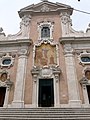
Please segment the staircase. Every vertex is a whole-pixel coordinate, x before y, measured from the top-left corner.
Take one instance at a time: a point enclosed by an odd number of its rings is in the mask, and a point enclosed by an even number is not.
[[[0,108],[0,120],[90,120],[90,108]]]

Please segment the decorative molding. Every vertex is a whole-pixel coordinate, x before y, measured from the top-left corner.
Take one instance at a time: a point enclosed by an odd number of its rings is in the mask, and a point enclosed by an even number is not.
[[[33,48],[33,66],[36,67],[37,67],[35,64],[36,51],[36,47],[40,47],[42,44],[49,45],[53,47],[55,46],[56,58],[56,60],[54,64],[49,64],[47,61],[47,65],[43,65],[44,67],[47,66],[59,66],[59,61],[58,48],[58,44],[54,42],[52,42],[48,40],[49,41],[40,41],[35,44]],[[41,59],[40,57],[39,59]],[[49,62],[50,62],[50,61],[49,60]]]
[[[29,26],[31,20],[31,16],[29,15],[24,15],[22,18],[22,20],[20,24],[20,28],[22,28],[22,26],[26,26],[25,27]]]
[[[81,83],[79,84],[86,85],[88,84],[88,79],[85,77],[83,77],[79,82]]]
[[[39,94],[38,90],[39,84],[39,79],[40,79],[44,80],[42,79],[48,80],[49,79],[53,79],[54,87],[53,85],[54,89],[53,87],[54,91],[54,105],[55,107],[58,106],[59,102],[59,81],[58,83],[59,79],[60,69],[59,67],[45,67],[41,68],[37,67],[34,67],[31,71],[33,79],[33,98],[32,102],[34,105],[34,106],[38,107],[38,92]],[[56,87],[55,85],[56,83]]]
[[[78,37],[72,37],[68,36],[70,37],[61,37],[60,39],[60,43],[63,44],[79,44],[84,43],[82,44],[88,43],[86,44],[90,43],[90,37],[83,37],[85,36],[81,37],[80,36]]]
[[[41,40],[52,40],[53,38],[53,34],[52,36],[54,26],[54,22],[48,21],[42,21],[37,23],[38,25],[38,33],[39,33],[38,38],[39,42]],[[50,37],[48,38],[49,37],[41,38],[41,29],[44,27],[49,27],[50,31]]]
[[[74,53],[74,49],[73,49],[71,44],[65,44],[64,47],[64,55],[74,55],[75,51]]]
[[[0,64],[1,68],[6,67],[11,68],[9,67],[13,66],[14,62],[15,54],[12,55],[12,53],[10,54],[11,53],[6,53],[5,55],[1,57],[1,63]],[[4,64],[3,61],[5,60],[9,60],[7,59],[11,60],[9,64]]]
[[[25,38],[27,39],[24,38],[20,39],[17,38],[13,38],[15,39],[9,39],[2,41],[4,40],[0,41],[0,46],[3,47],[10,47],[13,46],[11,47],[18,46],[28,46],[32,44],[32,40],[30,39]]]
[[[61,69],[58,67],[45,67],[41,68],[37,67],[34,67],[31,71],[31,72],[33,76],[34,78],[35,76],[35,78],[39,76],[39,78],[52,78],[53,74],[55,77],[56,79],[58,74],[58,79],[59,77],[60,72],[61,74]]]
[[[0,87],[7,87],[9,90],[10,88],[13,84],[12,80],[11,82],[10,79],[10,75],[8,71],[4,70],[5,71],[1,71],[0,74]],[[4,80],[2,80],[2,75],[3,75],[6,74],[6,78],[4,75],[3,78],[4,76]]]
[[[44,4],[41,9],[41,12],[47,12],[51,9],[47,6],[49,5]]]
[[[4,28],[0,27],[0,37],[5,37],[5,32],[4,34],[3,29]]]
[[[82,72],[83,76],[84,77],[80,80],[80,84],[85,85],[90,85],[90,79],[86,76],[86,72],[89,72],[89,75],[90,75],[90,67],[88,67],[86,66],[83,70]],[[90,76],[88,77],[90,78],[90,77]]]
[[[26,49],[22,49],[18,51],[18,54],[19,58],[21,56],[27,56],[29,53],[30,52]]]
[[[71,21],[70,16],[70,15],[66,13],[68,12],[62,12],[60,15],[61,19],[61,21],[65,26],[68,22],[71,26],[72,24],[72,19]]]
[[[90,62],[86,62],[88,61],[84,62],[80,59],[83,57],[90,57],[90,53],[89,53],[85,50],[84,49],[82,53],[80,53],[79,57],[78,55],[79,62],[82,66],[90,64]]]

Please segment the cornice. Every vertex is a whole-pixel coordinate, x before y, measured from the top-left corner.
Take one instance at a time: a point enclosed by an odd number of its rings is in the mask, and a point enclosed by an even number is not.
[[[6,40],[0,41],[0,46],[6,46],[4,47],[9,46],[20,46],[25,45],[23,46],[27,45],[28,46],[32,44],[32,40],[30,39],[17,39],[15,40]]]
[[[63,44],[81,44],[90,43],[90,37],[63,37],[59,39],[60,43]]]
[[[31,5],[21,9],[22,10],[18,11],[20,17],[21,19],[24,15],[28,14],[32,15],[37,14],[35,15],[40,14],[45,14],[46,13],[47,14],[52,13],[56,13],[54,14],[59,13],[59,15],[62,11],[69,12],[70,16],[71,14],[72,16],[73,8],[71,8],[71,6],[60,3],[55,3],[47,1],[42,1],[44,2],[41,2],[37,4],[34,5],[34,4]],[[47,7],[47,8],[44,12],[42,9],[44,8],[42,7],[46,5]],[[39,8],[38,10],[36,9]]]

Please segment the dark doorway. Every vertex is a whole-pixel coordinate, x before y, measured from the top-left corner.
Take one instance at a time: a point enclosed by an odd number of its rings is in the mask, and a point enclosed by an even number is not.
[[[6,87],[0,87],[0,107],[3,107],[5,96],[6,91]]]
[[[87,86],[87,90],[89,102],[90,104],[90,86],[88,84]]]
[[[39,79],[39,97],[38,101],[39,107],[53,107],[54,105],[54,92],[53,83],[53,79]]]

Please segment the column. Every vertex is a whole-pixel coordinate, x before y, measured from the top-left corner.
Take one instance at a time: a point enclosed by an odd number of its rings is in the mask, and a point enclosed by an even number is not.
[[[25,84],[26,72],[27,58],[27,50],[21,50],[18,54],[18,63],[17,70],[16,81],[14,95],[14,99],[12,105],[12,107],[20,108],[24,107],[24,94]]]
[[[77,81],[77,77],[76,73],[75,64],[73,52],[73,49],[72,49],[70,44],[67,45],[63,47],[67,47],[65,49],[65,61],[66,67],[67,81],[68,87],[69,101],[69,105],[72,107],[79,107],[81,103],[79,93],[78,85]]]

